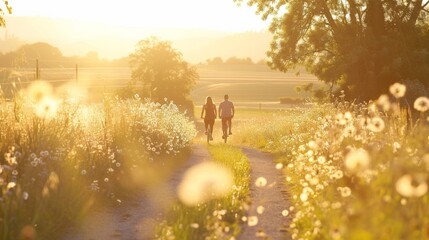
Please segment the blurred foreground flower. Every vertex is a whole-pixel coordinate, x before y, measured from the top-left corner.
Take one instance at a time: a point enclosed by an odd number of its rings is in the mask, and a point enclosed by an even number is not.
[[[368,168],[370,164],[370,157],[367,151],[361,148],[357,149],[354,149],[349,152],[345,157],[344,163],[345,162],[346,167],[350,172],[355,173],[362,171]]]
[[[190,168],[185,174],[178,188],[178,197],[185,205],[194,206],[212,199],[221,197],[229,193],[232,188],[234,182],[233,180],[233,176],[230,170],[218,164],[211,162],[204,162]]]
[[[26,94],[33,102],[37,103],[41,101],[45,98],[47,97],[51,97],[53,93],[53,89],[52,85],[47,82],[43,81],[35,81],[30,84],[26,90]]]
[[[400,98],[404,96],[406,91],[406,86],[403,84],[397,83],[395,83],[389,87],[390,92],[396,99]]]
[[[58,109],[59,102],[55,99],[51,97],[45,97],[40,101],[35,104],[35,110],[34,110],[36,115],[41,118],[48,119],[54,118],[56,116]]]
[[[428,187],[426,181],[426,177],[422,176],[412,176],[408,174],[407,174],[398,179],[395,186],[396,187],[396,191],[401,195],[405,197],[420,197],[427,193]]]
[[[429,108],[429,100],[428,98],[423,96],[416,99],[414,103],[414,108],[419,111],[422,112],[426,112]]]

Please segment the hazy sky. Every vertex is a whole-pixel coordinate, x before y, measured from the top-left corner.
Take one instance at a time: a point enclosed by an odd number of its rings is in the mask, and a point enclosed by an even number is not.
[[[141,26],[153,28],[203,28],[227,31],[235,31],[262,30],[267,28],[268,23],[261,20],[259,16],[255,14],[255,10],[245,4],[238,6],[231,0],[114,0],[16,0],[10,0],[13,10],[13,15],[18,16],[41,16],[58,17],[85,20],[91,20],[101,22],[127,26]]]

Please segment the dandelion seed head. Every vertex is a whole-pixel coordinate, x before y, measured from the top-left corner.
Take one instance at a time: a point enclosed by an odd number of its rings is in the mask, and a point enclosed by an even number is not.
[[[348,154],[346,156],[344,161],[345,165],[348,170],[349,171],[353,173],[360,172],[369,168],[370,163],[370,159],[369,155],[366,150],[365,150],[361,148],[357,149],[354,149],[350,150]]]
[[[57,113],[59,106],[59,102],[55,99],[51,97],[46,97],[36,103],[34,110],[34,112],[38,117],[46,119],[51,119],[55,117]]]
[[[256,216],[249,216],[248,219],[248,226],[253,227],[251,226],[256,226],[258,223],[258,217]]]
[[[422,112],[426,112],[429,108],[429,99],[427,97],[423,96],[418,98],[417,98],[414,103],[414,108],[418,111]]]
[[[263,206],[258,206],[257,209],[257,213],[259,214],[263,214],[263,213],[265,209]]]
[[[397,192],[404,197],[420,197],[426,194],[428,189],[428,186],[426,182],[426,177],[424,176],[412,176],[408,174],[406,174],[399,178],[396,182],[395,187]]]
[[[189,169],[185,174],[178,188],[178,195],[180,200],[187,205],[192,206],[223,196],[232,190],[232,187],[234,183],[231,171],[221,165],[211,162],[203,162]]]
[[[370,131],[375,132],[380,132],[384,130],[385,126],[384,120],[379,117],[374,117],[373,119],[372,117],[368,123],[367,127]]]
[[[258,177],[255,182],[255,185],[258,187],[265,187],[267,184],[267,180],[263,177]]]
[[[283,216],[285,217],[289,215],[289,211],[287,210],[283,210],[282,213]]]
[[[397,83],[395,83],[389,87],[389,90],[392,95],[396,98],[400,98],[404,96],[406,91],[406,86],[403,84]]]

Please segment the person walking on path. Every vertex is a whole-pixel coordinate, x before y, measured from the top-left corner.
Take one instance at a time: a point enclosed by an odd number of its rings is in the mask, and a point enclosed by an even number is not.
[[[201,114],[201,118],[204,119],[205,129],[205,134],[209,133],[208,132],[208,128],[210,125],[210,140],[213,140],[212,136],[213,130],[214,122],[216,118],[217,114],[216,106],[213,102],[212,98],[208,96],[206,99],[206,103],[203,105]],[[205,112],[205,116],[204,114]]]
[[[234,104],[230,101],[229,102],[229,97],[228,94],[224,95],[224,100],[219,106],[219,118],[221,118],[222,122],[222,126],[223,134],[222,138],[226,138],[227,130],[229,130],[229,135],[232,135],[232,130],[231,132],[232,126],[232,121],[231,121],[234,116],[235,112]],[[226,126],[228,126],[228,129],[226,129]]]

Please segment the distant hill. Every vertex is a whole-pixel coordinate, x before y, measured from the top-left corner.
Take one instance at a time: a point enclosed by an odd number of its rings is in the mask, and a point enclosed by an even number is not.
[[[196,29],[152,29],[133,27],[113,26],[95,22],[76,21],[43,17],[30,17],[6,16],[7,28],[0,29],[0,51],[4,53],[15,50],[24,43],[46,42],[58,47],[65,56],[82,56],[94,51],[98,53],[100,58],[114,59],[128,56],[134,49],[137,42],[151,35],[155,35],[172,42],[174,47],[182,53],[186,61],[193,63],[203,62],[207,59],[215,57],[221,57],[225,59],[234,56],[241,58],[250,57],[255,62],[265,58],[265,54],[269,47],[271,36],[270,32],[251,32],[235,33]]]

